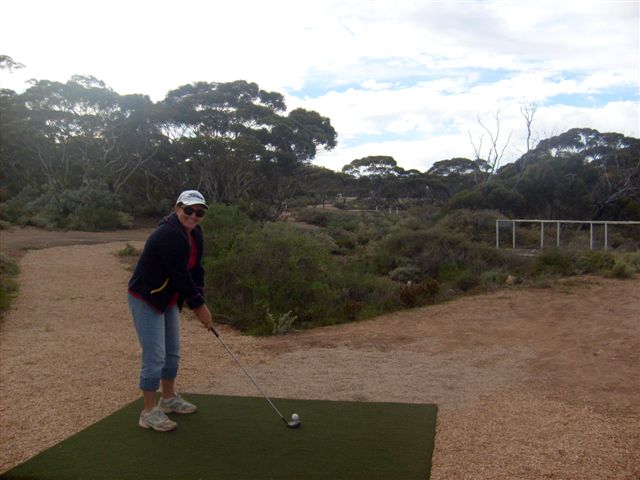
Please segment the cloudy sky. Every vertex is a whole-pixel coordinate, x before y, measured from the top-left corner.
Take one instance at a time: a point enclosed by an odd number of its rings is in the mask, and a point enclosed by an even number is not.
[[[474,158],[474,144],[484,157],[491,142],[488,135],[498,133],[497,146],[504,149],[503,164],[519,157],[526,148],[526,124],[521,111],[524,105],[537,107],[532,126],[534,140],[546,138],[574,127],[588,127],[640,138],[640,4],[637,0],[469,1],[387,0],[148,0],[5,0],[1,9],[0,52],[25,65],[25,69],[0,73],[0,87],[23,91],[29,78],[65,81],[75,74],[96,76],[119,94],[143,93],[158,101],[171,89],[196,81],[225,82],[241,79],[257,83],[263,89],[284,94],[289,108],[304,107],[329,117],[338,134],[338,147],[330,152],[321,152],[314,163],[338,170],[353,160],[371,155],[391,155],[403,168],[425,171],[436,161],[456,157]]]

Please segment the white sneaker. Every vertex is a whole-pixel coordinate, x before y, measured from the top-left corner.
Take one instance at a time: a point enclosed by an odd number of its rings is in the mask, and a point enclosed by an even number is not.
[[[164,412],[157,407],[155,407],[149,412],[145,412],[144,409],[140,415],[138,423],[140,427],[147,429],[151,428],[151,429],[164,432],[173,430],[177,428],[177,423],[169,419]]]
[[[173,412],[181,414],[188,414],[193,413],[197,411],[197,407],[189,402],[185,401],[180,395],[176,393],[172,398],[166,400],[163,398],[160,399],[158,406],[164,413],[171,413]]]

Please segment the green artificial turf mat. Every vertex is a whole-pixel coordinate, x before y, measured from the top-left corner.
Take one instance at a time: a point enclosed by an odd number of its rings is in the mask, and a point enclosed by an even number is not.
[[[198,405],[200,411],[192,415],[169,415],[180,424],[175,432],[163,433],[138,428],[137,421],[143,402],[136,401],[111,415],[0,476],[4,479],[167,479],[264,480],[309,479],[424,480],[429,478],[436,426],[436,406],[420,404],[347,402],[336,401],[272,399],[286,417],[295,412],[299,414],[302,424],[299,429],[288,429],[263,397],[240,397],[185,394],[185,398]]]

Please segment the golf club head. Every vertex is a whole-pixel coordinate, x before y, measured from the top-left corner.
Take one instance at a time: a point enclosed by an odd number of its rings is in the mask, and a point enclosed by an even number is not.
[[[296,429],[300,427],[301,425],[301,421],[299,420],[290,420],[292,421],[287,422],[287,427],[292,429]]]

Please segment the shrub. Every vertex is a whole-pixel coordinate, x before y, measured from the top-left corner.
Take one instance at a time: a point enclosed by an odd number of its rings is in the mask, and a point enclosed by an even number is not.
[[[435,279],[428,278],[419,283],[415,284],[410,282],[403,286],[400,290],[400,298],[403,304],[409,307],[413,307],[426,304],[434,303],[440,288],[439,284]]]
[[[444,283],[448,284],[452,288],[465,292],[476,287],[481,284],[479,274],[474,273],[470,268],[457,264],[445,263],[441,265],[438,274],[438,279]]]
[[[504,216],[498,212],[491,210],[481,210],[475,211],[464,209],[453,211],[443,218],[437,223],[438,227],[446,231],[453,232],[464,235],[467,240],[492,244],[495,242],[495,224],[496,220]]]
[[[612,232],[609,233],[609,247],[617,252],[634,252],[640,250],[640,239],[634,237],[638,237],[638,233],[634,231],[637,230],[640,232],[640,228],[632,229],[634,228],[629,228],[622,231]]]
[[[111,230],[117,229],[123,227],[130,227],[133,223],[133,217],[129,215],[100,206],[94,207],[89,206],[78,209],[74,214],[70,215],[65,223],[67,228],[78,230],[92,231]]]
[[[351,321],[355,321],[358,317],[363,308],[364,304],[363,302],[351,299],[347,299],[343,306],[343,312],[347,320]]]
[[[126,246],[117,252],[118,256],[125,257],[138,256],[140,252],[134,247],[129,243],[127,243]]]
[[[390,274],[391,279],[402,283],[413,282],[417,282],[421,279],[423,275],[420,269],[414,266],[408,265],[410,266],[404,266],[398,267],[391,271]]]
[[[109,190],[108,186],[100,182],[92,182],[78,188],[59,191],[51,187],[40,189],[28,187],[7,202],[2,211],[3,216],[11,222],[23,225],[33,225],[44,228],[68,228],[92,231],[131,227],[134,217],[121,211],[122,205],[117,195]]]
[[[370,318],[391,311],[397,310],[401,305],[398,294],[400,286],[398,283],[384,277],[379,277],[369,273],[361,275],[357,280],[358,283],[356,288],[360,290],[363,306],[357,317],[360,320]],[[353,292],[354,288],[349,288],[350,292]]]
[[[268,224],[261,228],[249,229],[231,239],[216,253],[206,259],[207,283],[213,303],[213,308],[234,318],[237,327],[257,333],[264,333],[274,327],[267,317],[267,312],[290,312],[296,326],[325,322],[334,323],[343,319],[342,305],[343,287],[340,275],[341,268],[317,240],[294,227],[286,224]]]
[[[429,234],[424,230],[405,230],[403,229],[392,233],[381,240],[374,248],[372,252],[375,265],[380,273],[387,274],[396,268],[408,265],[417,265],[419,256],[424,252],[425,247],[429,245],[430,239]]]
[[[635,273],[635,269],[624,261],[620,261],[615,263],[611,269],[610,276],[620,279],[624,279],[633,278]]]
[[[204,231],[205,251],[207,258],[213,259],[227,256],[235,247],[240,238],[244,235],[257,230],[260,226],[252,220],[236,206],[227,206],[220,204],[210,204],[207,213],[201,225]]]
[[[322,210],[305,208],[298,210],[295,214],[296,219],[301,222],[309,223],[309,224],[321,227],[327,227],[329,224],[329,217],[328,213]]]
[[[451,280],[439,277],[446,274],[446,268],[466,268],[475,272],[480,272],[493,267],[502,265],[506,262],[504,253],[489,245],[475,243],[468,240],[464,234],[454,231],[449,231],[437,226],[423,230],[397,230],[378,243],[373,251],[373,261],[380,274],[399,273],[403,271],[395,269],[412,267],[418,269],[420,278],[432,277],[441,280]]]
[[[508,275],[501,271],[493,270],[488,270],[490,271],[485,271],[480,274],[479,280],[482,286],[486,288],[491,289],[497,288],[503,286],[507,281]]]
[[[623,254],[621,258],[623,262],[630,266],[636,273],[640,272],[640,252],[629,252]]]
[[[344,243],[341,248],[352,251],[358,245],[365,245],[372,241],[378,240],[385,236],[393,224],[398,221],[398,215],[390,215],[374,212],[352,212],[330,211],[319,209],[304,208],[296,211],[295,216],[298,221],[307,223],[327,230],[338,244]]]
[[[374,273],[366,257],[356,257],[349,259],[340,266],[340,275],[343,287],[343,308],[344,320],[360,320],[398,309],[401,305],[398,295],[400,284],[385,277],[378,276]]]
[[[600,251],[589,251],[579,255],[576,262],[578,273],[604,273],[612,269],[615,263],[615,256],[611,253]]]
[[[534,265],[534,272],[538,274],[573,275],[577,272],[576,260],[576,256],[573,252],[556,249],[550,249],[552,250],[547,250],[535,258]]]
[[[342,228],[336,228],[332,229],[329,229],[329,235],[333,238],[338,249],[335,253],[348,253],[353,251],[356,247],[356,240],[354,234]]]
[[[480,276],[476,273],[469,270],[462,270],[462,274],[456,278],[455,282],[453,283],[453,287],[458,289],[464,292],[470,291],[481,285]]]
[[[266,318],[267,325],[271,326],[271,335],[283,335],[291,331],[293,325],[297,318],[290,310],[284,314],[280,315],[275,315],[267,310],[267,320]]]

